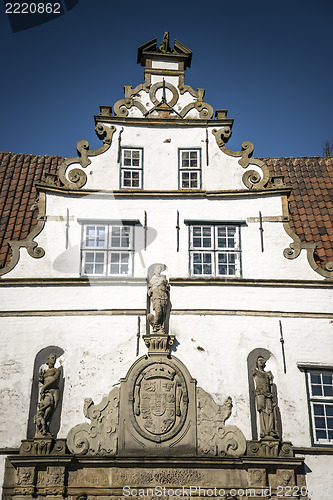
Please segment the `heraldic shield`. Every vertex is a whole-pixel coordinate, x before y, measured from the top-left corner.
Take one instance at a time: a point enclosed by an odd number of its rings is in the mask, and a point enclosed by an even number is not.
[[[149,449],[154,454],[170,454],[175,446],[188,449],[192,454],[196,447],[196,421],[195,417],[196,399],[196,381],[191,378],[186,368],[177,358],[164,356],[152,356],[140,358],[132,365],[125,379],[121,379],[120,396],[120,427],[119,454],[145,450],[145,454]]]
[[[136,382],[134,394],[134,412],[136,420],[139,426],[150,433],[161,436],[167,433],[173,428],[176,422],[176,417],[182,417],[182,412],[187,412],[187,390],[186,385],[171,367],[164,365],[153,364],[141,373]]]

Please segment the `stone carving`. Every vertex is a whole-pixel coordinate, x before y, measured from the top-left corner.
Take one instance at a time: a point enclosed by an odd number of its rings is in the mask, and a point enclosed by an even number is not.
[[[179,431],[183,425],[186,418],[188,402],[187,388],[184,378],[179,370],[173,368],[169,365],[161,362],[150,364],[141,373],[137,379],[134,387],[133,410],[135,421],[134,423],[137,430],[142,436],[153,441],[159,442],[169,439]]]
[[[16,475],[16,482],[15,493],[18,495],[33,495],[35,490],[34,486],[35,468],[33,467],[18,467]]]
[[[143,47],[139,48],[139,58],[144,66],[150,69],[145,74],[145,82],[135,87],[133,90],[131,86],[125,86],[125,98],[118,100],[114,105],[114,112],[115,116],[128,117],[130,109],[135,108],[134,115],[138,114],[136,110],[144,117],[148,117],[156,119],[184,119],[192,110],[191,119],[212,119],[214,111],[213,107],[203,101],[204,93],[204,89],[197,89],[197,92],[190,86],[184,84],[184,74],[183,65],[190,66],[191,56],[191,51],[175,39],[174,48],[172,51],[169,42],[169,33],[165,31],[162,43],[158,48],[156,45],[156,38]],[[176,61],[175,56],[178,54],[186,57],[185,61],[182,57],[182,67],[177,70],[173,70],[173,74],[179,76],[179,84],[178,89],[169,82],[157,81],[152,86],[152,76],[151,61],[152,53],[159,55],[164,54],[165,59],[171,57],[172,62]],[[164,99],[159,100],[156,95],[156,91],[162,88],[167,88],[173,96],[169,102],[163,90]],[[154,106],[151,110],[148,103],[147,108],[142,104],[143,100],[144,92],[149,93],[149,99]],[[185,93],[189,94],[187,99],[183,101],[179,97]],[[173,107],[177,103],[177,110]]]
[[[65,480],[65,466],[48,466],[45,471],[39,471],[38,474],[37,491],[38,495],[62,495],[66,489],[64,484]]]
[[[249,485],[252,486],[261,487],[266,486],[266,470],[264,469],[248,469],[248,475]]]
[[[267,372],[264,370],[266,363],[262,356],[258,356],[256,363],[256,367],[252,372],[256,385],[255,392],[256,406],[259,414],[260,428],[260,438],[279,438],[276,428],[276,405],[273,401],[272,386],[273,377],[271,371]]]
[[[169,304],[170,288],[169,282],[164,275],[161,275],[162,266],[157,264],[154,268],[154,274],[148,284],[148,296],[151,298],[151,302],[155,315],[151,314],[151,313],[147,315],[148,322],[151,324],[154,333],[160,333],[165,334],[165,322]]]
[[[282,469],[278,469],[276,474],[277,484],[277,486],[285,487],[288,486],[292,486],[295,484],[294,481],[294,471],[292,470]]]
[[[42,258],[45,254],[45,250],[39,246],[35,238],[40,234],[44,227],[46,219],[45,213],[46,209],[46,194],[41,192],[40,192],[36,200],[33,204],[30,210],[31,212],[38,210],[38,220],[37,224],[34,228],[28,235],[25,240],[10,240],[8,243],[12,251],[12,256],[7,266],[1,269],[0,270],[0,277],[13,269],[18,263],[20,256],[20,248],[26,248],[29,255],[33,258]]]
[[[50,422],[58,403],[60,394],[59,391],[59,387],[60,369],[55,368],[56,356],[55,354],[50,354],[46,361],[48,368],[47,370],[40,369],[39,376],[39,381],[42,385],[39,401],[37,408],[37,413],[34,418],[36,425],[36,433],[34,437],[51,436],[49,429]]]
[[[67,445],[71,453],[81,455],[103,455],[105,456],[117,454],[118,436],[119,388],[113,388],[109,394],[96,406],[93,402],[91,398],[85,398],[83,412],[85,417],[91,420],[91,424],[86,423],[80,424],[71,429],[68,435],[67,441]]]
[[[283,442],[276,440],[263,440],[261,441],[247,441],[247,450],[246,454],[249,456],[262,457],[279,457],[284,458],[293,457],[293,448],[290,442]]]
[[[171,51],[169,43],[169,32],[165,31],[164,34],[163,38],[162,43],[159,47],[159,50],[163,53],[171,52]]]
[[[118,454],[132,456],[144,453],[146,457],[156,455],[161,456],[194,455],[196,451],[196,417],[195,398],[196,381],[192,379],[185,366],[176,358],[168,354],[168,349],[148,351],[148,356],[141,357],[130,368],[125,378],[120,380],[120,390],[119,445]],[[160,339],[163,335],[150,334],[150,337]]]
[[[232,425],[225,425],[225,421],[230,417],[232,410],[232,400],[230,396],[225,400],[224,405],[217,405],[210,394],[204,391],[201,387],[197,387],[197,426],[198,452],[208,455],[221,456],[229,456],[238,457],[244,454],[246,449],[246,441],[244,436],[240,429]]]
[[[28,440],[22,440],[20,448],[20,455],[62,455],[66,454],[66,439],[58,439],[56,440],[51,437],[43,437],[45,436]]]
[[[95,150],[89,150],[89,143],[85,140],[78,141],[77,146],[78,157],[67,157],[59,167],[59,178],[64,187],[71,189],[80,189],[87,183],[87,176],[84,171],[80,168],[75,168],[68,171],[68,167],[73,164],[79,164],[82,168],[86,168],[91,162],[90,157],[97,156],[105,152],[111,147],[112,137],[116,129],[113,125],[109,127],[102,124],[97,124],[95,128],[96,134],[100,140],[103,140],[103,145],[99,148]]]
[[[269,170],[267,166],[263,161],[256,158],[251,158],[254,150],[254,144],[250,141],[246,141],[242,143],[242,151],[233,151],[225,147],[225,144],[231,136],[231,128],[228,126],[221,129],[213,129],[212,132],[215,137],[216,142],[219,148],[226,154],[232,157],[241,157],[238,163],[245,169],[250,165],[254,165],[260,168],[262,174],[261,174],[255,170],[250,170],[245,172],[242,178],[243,184],[249,189],[264,189],[269,180]]]

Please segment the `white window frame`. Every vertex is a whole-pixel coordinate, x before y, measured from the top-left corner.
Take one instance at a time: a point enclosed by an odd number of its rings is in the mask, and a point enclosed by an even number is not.
[[[190,264],[190,275],[194,277],[204,276],[225,277],[236,278],[241,276],[241,253],[240,226],[235,224],[219,223],[194,223],[189,225],[189,242]],[[226,260],[225,264],[218,261],[223,256]],[[226,238],[220,234],[224,229],[226,233]],[[197,272],[200,266],[202,266],[202,272]],[[226,243],[223,247],[223,239],[226,239]],[[223,266],[227,272],[221,272]],[[204,260],[211,262],[206,262],[206,269]],[[233,239],[234,246],[231,245]],[[199,262],[200,256],[202,263]],[[235,272],[231,272],[234,268]],[[201,237],[198,233],[201,232]]]
[[[312,369],[308,368],[306,372],[307,387],[308,393],[309,412],[311,424],[312,438],[313,444],[320,445],[333,445],[333,430],[328,426],[333,424],[333,392],[329,390],[333,383],[333,370],[323,369]],[[319,376],[321,382],[319,385],[312,380],[312,376]],[[324,381],[323,377],[331,377],[331,384],[324,384],[323,381]],[[322,394],[315,394],[313,391],[314,387],[320,387]],[[315,414],[316,409],[315,406],[322,407],[322,414]],[[326,392],[331,392],[331,395],[324,395],[325,385],[327,388]],[[326,437],[318,436],[319,432],[326,434]],[[321,426],[321,422],[324,422],[324,426]],[[326,414],[330,411],[330,415]]]
[[[113,277],[120,276],[133,276],[134,232],[134,225],[129,224],[123,223],[101,223],[97,222],[85,223],[82,227],[81,262],[81,275],[86,276],[109,276]],[[86,244],[89,237],[87,234],[88,228],[102,228],[105,227],[105,240],[103,246],[93,245]],[[99,272],[94,272],[96,269],[96,256],[104,254],[103,263],[103,269]],[[92,262],[94,267],[93,272],[87,272],[86,267],[87,263],[87,258],[89,254],[93,254],[94,258]],[[118,272],[114,272],[116,263],[118,266]],[[124,263],[124,258],[126,256],[127,264]],[[126,266],[128,272],[123,272]],[[128,238],[128,245],[124,244]],[[115,256],[119,257],[114,261]],[[117,244],[119,238],[119,244]],[[120,263],[123,260],[123,264]],[[96,244],[96,236],[95,241]]]
[[[143,148],[123,147],[121,149],[120,179],[120,188],[125,189],[138,190],[143,189]],[[138,165],[133,165],[133,156],[132,158],[133,151],[139,153],[139,160]],[[133,181],[132,177],[133,173],[138,174],[138,186],[133,186],[131,181]],[[125,159],[125,152],[131,152],[131,157],[129,165],[125,165],[127,159]],[[125,174],[130,173],[131,185],[125,185]]]
[[[179,148],[179,190],[201,190],[201,148],[189,148],[187,149]],[[191,164],[191,154],[193,154],[196,153],[196,160],[197,166],[195,169]],[[183,174],[188,176],[189,185],[184,187],[183,183]],[[184,166],[184,159],[183,157],[184,153],[188,153],[189,157],[188,160],[189,164]],[[196,186],[191,186],[191,179],[193,179],[196,178]]]

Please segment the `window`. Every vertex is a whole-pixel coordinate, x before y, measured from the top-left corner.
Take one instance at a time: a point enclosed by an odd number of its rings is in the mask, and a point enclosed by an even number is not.
[[[179,189],[192,189],[196,190],[201,188],[201,149],[179,149]]]
[[[133,249],[133,225],[111,224],[92,224],[83,225],[83,233],[81,267],[81,273],[84,275],[105,276],[109,275],[113,276],[132,275]]]
[[[142,189],[143,184],[142,180],[143,164],[142,158],[143,158],[143,149],[121,148],[121,159],[120,184],[121,188],[128,189]]]
[[[239,226],[234,225],[216,224],[212,225],[208,224],[194,224],[190,226],[190,273],[194,276],[200,276],[204,275],[234,277],[240,276],[241,272],[240,265],[241,258],[240,239],[240,230]]]
[[[333,371],[325,371],[311,370],[307,372],[309,395],[309,400],[313,437],[314,444],[333,444]]]

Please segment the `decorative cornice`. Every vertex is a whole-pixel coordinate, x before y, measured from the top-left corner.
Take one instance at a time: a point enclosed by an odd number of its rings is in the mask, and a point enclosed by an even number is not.
[[[67,170],[70,165],[79,163],[82,168],[86,168],[91,162],[90,157],[98,156],[106,151],[110,148],[113,134],[116,129],[114,126],[109,127],[99,124],[95,127],[95,131],[99,139],[103,141],[103,145],[99,148],[95,150],[89,150],[89,143],[85,140],[78,141],[77,146],[78,157],[67,157],[59,167],[59,178],[64,187],[71,189],[81,189],[86,183],[87,177],[84,171],[78,168],[75,168],[67,172]]]
[[[286,232],[293,240],[289,247],[284,249],[283,254],[285,258],[290,260],[295,259],[300,255],[302,249],[306,250],[308,263],[312,269],[327,280],[333,281],[333,261],[327,262],[324,269],[319,266],[315,260],[314,256],[314,252],[318,244],[314,243],[302,242],[299,237],[291,228],[289,222],[283,222],[283,226]],[[288,215],[288,202],[287,197],[283,196],[282,199],[282,205],[283,215],[286,216]]]
[[[200,286],[253,287],[294,288],[322,288],[329,289],[333,287],[333,282],[326,281],[300,280],[272,280],[229,278],[231,279],[221,278],[190,278],[170,277],[169,281],[172,286]],[[121,286],[125,285],[130,286],[146,286],[147,282],[146,278],[115,278],[101,277],[97,278],[91,277],[75,277],[71,278],[5,278],[0,280],[0,287],[22,287],[20,286],[35,287],[64,286]]]
[[[208,191],[188,190],[184,191],[178,190],[172,190],[168,191],[164,190],[109,190],[87,189],[80,189],[80,190],[63,187],[52,186],[45,183],[37,183],[36,186],[40,191],[51,193],[60,193],[68,195],[83,196],[89,195],[104,196],[111,196],[115,198],[174,198],[216,198],[251,197],[279,195],[289,195],[291,191],[291,186],[286,186],[282,188],[269,188],[261,190],[228,190]]]
[[[94,116],[95,124],[102,123],[110,123],[118,125],[131,125],[136,126],[140,125],[156,127],[164,126],[165,127],[201,127],[212,126],[216,127],[227,126],[232,127],[234,120],[230,118],[218,119],[204,119],[206,118],[191,119],[185,118],[181,120],[178,118],[171,117],[166,119],[161,117],[151,118],[149,114],[146,118],[142,117],[111,116],[108,114],[103,114],[101,113]]]
[[[46,219],[45,215],[46,203],[46,197],[45,193],[41,192],[38,196],[35,203],[31,206],[31,211],[38,210],[38,220],[37,224],[34,229],[30,232],[25,240],[18,241],[14,240],[10,240],[8,243],[12,250],[12,256],[7,266],[1,269],[0,270],[0,277],[9,272],[15,267],[19,260],[20,256],[20,248],[26,248],[29,255],[34,258],[42,258],[45,254],[44,249],[38,246],[38,243],[34,240],[40,233],[43,229],[45,224]]]
[[[251,165],[255,165],[261,169],[263,175],[261,175],[255,170],[250,170],[245,172],[242,177],[243,184],[249,189],[262,189],[267,185],[269,178],[269,170],[267,166],[263,161],[256,158],[251,158],[254,150],[254,145],[251,141],[242,142],[242,151],[234,151],[227,149],[225,145],[231,135],[231,129],[227,127],[220,129],[214,129],[212,132],[215,137],[216,142],[221,151],[232,157],[240,157],[239,163],[244,169]]]
[[[315,312],[289,311],[283,311],[279,310],[275,311],[259,310],[223,309],[171,309],[171,316],[238,316],[261,317],[294,318],[321,319],[333,319],[333,313]],[[62,309],[54,310],[20,310],[0,311],[0,317],[49,317],[84,316],[145,316],[148,310],[144,309],[70,309],[66,310]],[[167,335],[165,339],[155,334],[149,337],[149,339],[154,338],[157,343],[170,341]],[[174,337],[170,335],[170,340]],[[146,340],[146,335],[143,339]]]

